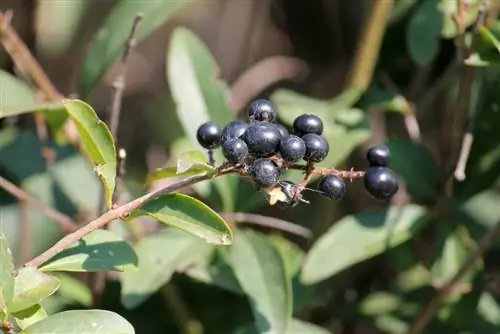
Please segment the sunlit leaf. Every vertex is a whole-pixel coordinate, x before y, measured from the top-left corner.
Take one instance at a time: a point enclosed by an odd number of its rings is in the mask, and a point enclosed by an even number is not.
[[[143,14],[143,18],[138,27],[135,37],[139,43],[156,30],[179,10],[191,1],[185,0],[179,0],[177,1],[119,1],[114,7],[95,36],[87,55],[84,60],[80,85],[79,90],[80,95],[86,98],[94,86],[96,86],[109,68],[116,62],[123,52],[135,17],[139,13]]]
[[[495,66],[500,66],[500,24],[497,23],[495,26],[490,29],[483,26],[479,27],[476,37],[476,45],[475,51],[468,58],[464,60],[465,64],[472,66],[484,67]]]
[[[27,112],[31,112],[38,108],[39,104],[36,99],[35,93],[23,82],[14,76],[0,69],[0,118],[17,115]]]
[[[37,304],[29,308],[20,311],[12,314],[15,318],[16,322],[21,329],[24,329],[46,318],[47,317],[47,313],[43,307]]]
[[[56,292],[60,285],[60,281],[54,277],[40,272],[37,268],[31,267],[20,268],[14,280],[14,292],[13,297],[10,302],[6,303],[10,312],[18,312],[22,310],[27,309],[39,303],[43,299],[51,295]]]
[[[53,271],[92,272],[99,271],[106,271],[110,270],[123,271],[136,269],[138,262],[137,256],[131,246],[125,241],[112,232],[105,230],[99,229],[92,232],[78,241],[69,248],[61,252],[40,268],[44,272]]]
[[[113,193],[115,189],[115,181],[117,164],[116,159],[116,151],[112,136],[107,126],[103,121],[99,119],[92,107],[84,102],[79,100],[67,100],[63,103],[68,112],[70,117],[74,122],[79,131],[83,146],[88,158],[93,165],[96,172],[101,179],[105,188],[108,208],[111,208]]]
[[[128,309],[135,308],[147,299],[169,281],[172,275],[176,270],[180,270],[191,264],[212,251],[212,246],[184,232],[171,228],[160,232],[143,239],[134,247],[139,259],[139,263],[138,270],[133,272],[126,272],[121,275],[121,300],[123,305]]]
[[[291,281],[287,275],[286,265],[280,253],[264,236],[253,233],[245,233],[240,231],[236,235],[236,239],[230,250],[231,265],[242,288],[250,300],[256,325],[260,333],[286,333],[292,318],[293,300],[291,285]]]
[[[68,310],[52,315],[36,323],[21,331],[19,334],[80,334],[84,333],[113,334],[136,334],[133,326],[123,317],[115,313],[105,310]]]
[[[14,265],[11,253],[6,240],[4,233],[0,231],[0,294],[0,312],[7,315],[7,305],[12,299],[14,292],[14,279],[13,277]]]
[[[336,274],[352,265],[373,257],[410,239],[423,225],[426,219],[422,219],[426,211],[422,207],[415,205],[408,205],[400,207],[394,207],[390,209],[347,216],[338,221],[324,234],[314,244],[306,256],[301,274],[301,280],[307,284],[316,283]]]
[[[222,245],[230,245],[233,241],[233,233],[231,227],[214,211],[204,203],[194,198],[184,194],[167,194],[148,201],[141,207],[132,213],[131,218],[145,215],[154,218],[163,223],[180,229],[195,236],[211,244]]]
[[[364,315],[370,316],[374,316],[389,313],[394,311],[401,307],[402,302],[403,302],[399,296],[393,293],[382,291],[372,293],[365,298],[359,303],[359,312]]]
[[[454,19],[454,15],[456,15],[458,11],[458,1],[439,0],[438,8],[442,15],[442,22],[443,20],[441,35],[445,38],[453,38],[457,36],[458,32],[456,21]],[[465,27],[468,27],[475,22],[478,16],[479,10],[482,4],[486,0],[467,0],[467,10],[463,10],[464,23],[463,23]]]

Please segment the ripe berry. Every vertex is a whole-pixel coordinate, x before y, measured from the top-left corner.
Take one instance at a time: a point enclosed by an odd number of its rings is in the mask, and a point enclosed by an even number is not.
[[[275,110],[274,106],[270,101],[263,99],[258,99],[250,104],[248,111],[248,116],[251,121],[262,122],[273,122],[276,118],[277,114]]]
[[[222,135],[221,139],[222,143],[230,139],[240,138],[246,130],[248,128],[248,124],[245,122],[241,120],[234,120],[227,124],[222,130]]]
[[[367,192],[371,196],[376,199],[385,200],[389,199],[396,193],[399,188],[397,178],[393,171],[386,167],[373,166],[368,168],[365,172],[364,179],[364,185]]]
[[[370,166],[378,166],[385,167],[389,164],[391,156],[390,151],[388,147],[384,145],[377,145],[372,147],[367,151],[366,156]]]
[[[281,134],[278,128],[275,124],[267,123],[256,123],[250,125],[240,139],[244,140],[248,147],[250,153],[258,157],[265,157],[275,154],[278,147],[281,139]]]
[[[289,131],[288,130],[284,125],[280,124],[276,124],[276,125],[278,128],[281,134],[281,136],[282,138],[287,136],[289,135]]]
[[[310,133],[303,136],[302,139],[304,142],[306,148],[306,152],[304,156],[304,160],[310,162],[320,162],[325,159],[329,152],[329,145],[327,141],[321,136],[317,134]]]
[[[209,121],[200,125],[197,130],[197,140],[200,145],[206,149],[213,149],[219,147],[221,142],[221,128],[213,122]]]
[[[318,190],[320,190],[324,196],[328,197],[332,199],[339,200],[345,196],[346,190],[346,186],[345,181],[341,178],[335,175],[330,175],[323,177],[320,181],[318,185]]]
[[[240,162],[244,160],[248,155],[248,148],[246,144],[243,140],[237,138],[233,138],[223,142],[222,147],[222,151],[225,158],[230,162]]]
[[[259,187],[263,187],[265,188],[275,186],[279,181],[280,173],[281,175],[280,169],[273,161],[266,159],[256,159],[252,164],[250,168],[251,174],[255,183]]]
[[[295,162],[302,159],[306,152],[306,147],[304,142],[301,138],[294,135],[289,135],[282,138],[279,147],[279,151],[281,156],[285,161],[290,162]]]
[[[303,136],[307,134],[312,133],[319,135],[323,134],[323,123],[321,119],[317,116],[312,114],[303,114],[295,119],[293,125],[294,130],[299,136]]]

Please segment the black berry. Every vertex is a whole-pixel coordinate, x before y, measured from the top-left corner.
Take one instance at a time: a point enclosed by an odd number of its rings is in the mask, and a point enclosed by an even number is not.
[[[263,99],[258,99],[250,104],[248,111],[248,116],[251,121],[260,122],[273,122],[276,118],[277,114],[274,105],[270,101]]]
[[[256,159],[252,164],[250,170],[254,181],[257,186],[266,188],[274,186],[279,182],[280,173],[281,175],[280,169],[274,162],[268,159]]]
[[[377,145],[372,147],[367,151],[366,156],[367,159],[370,166],[378,166],[385,167],[389,164],[391,156],[390,151],[388,147],[384,145]]]
[[[318,190],[320,190],[324,196],[328,197],[332,199],[338,200],[344,197],[346,193],[346,186],[345,181],[341,178],[335,175],[330,175],[323,177],[320,181],[318,185]]]
[[[234,120],[227,124],[222,130],[222,135],[221,139],[222,143],[230,139],[240,138],[246,130],[248,126],[249,125],[245,122],[241,120]]]
[[[256,123],[250,125],[240,139],[243,139],[247,145],[250,153],[258,157],[266,157],[272,155],[277,151],[281,138],[281,134],[278,128],[275,124],[267,123]]]
[[[304,160],[310,162],[320,162],[325,159],[329,152],[329,145],[327,141],[321,136],[317,134],[310,133],[303,136],[302,139],[304,142],[306,148],[306,152],[304,156]]]
[[[206,149],[213,149],[219,147],[221,142],[221,128],[213,122],[209,121],[200,125],[197,130],[197,140],[200,145]]]
[[[278,128],[281,134],[281,136],[282,138],[289,135],[289,131],[288,130],[284,125],[280,124],[276,124],[276,125]]]
[[[376,199],[385,200],[389,199],[397,192],[399,187],[396,175],[389,168],[385,167],[381,167],[373,166],[375,167],[370,167],[365,171],[364,180],[364,185],[367,192],[371,196]]]
[[[285,161],[290,162],[295,162],[301,160],[304,156],[306,152],[306,147],[304,142],[301,138],[294,135],[290,135],[283,137],[280,143],[279,147],[279,151],[281,156]]]
[[[233,138],[223,142],[222,147],[222,151],[224,156],[228,161],[233,162],[240,162],[244,160],[248,155],[248,148],[246,144],[243,140],[237,138]]]
[[[312,133],[320,135],[323,133],[323,123],[321,119],[317,116],[312,114],[303,114],[295,119],[293,124],[293,128],[296,134],[301,136]]]

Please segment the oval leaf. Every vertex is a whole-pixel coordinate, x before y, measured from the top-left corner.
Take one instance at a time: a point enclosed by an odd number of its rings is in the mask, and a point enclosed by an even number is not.
[[[424,66],[430,63],[436,56],[438,52],[440,34],[443,26],[443,17],[438,8],[439,3],[435,0],[424,0],[417,9],[411,18],[410,21],[407,33],[407,41],[410,55],[415,63],[421,66]]]
[[[336,274],[345,269],[355,264],[375,256],[408,240],[416,233],[423,224],[422,218],[426,211],[421,207],[414,204],[400,207],[392,207],[386,210],[347,216],[337,222],[323,235],[316,241],[306,256],[300,280],[306,284],[316,283]]]
[[[136,334],[133,326],[123,317],[115,313],[104,310],[71,310],[61,312],[50,316],[30,326],[19,333],[20,334],[80,334],[85,333],[108,334]]]
[[[292,320],[286,334],[329,334],[331,333],[327,330],[314,324],[305,322],[297,319],[292,319]],[[253,326],[247,326],[237,330],[234,334],[259,334],[260,332]]]
[[[95,230],[74,244],[74,245],[55,256],[46,264],[39,269],[45,271],[57,271],[90,272],[114,270],[120,271],[131,270],[136,269],[138,261],[137,256],[131,246],[121,238],[112,232],[105,230]]]
[[[26,84],[12,75],[0,69],[0,118],[12,116],[35,110],[38,106],[35,94]]]
[[[233,233],[229,225],[220,216],[204,203],[192,197],[182,194],[167,194],[151,200],[146,203],[141,207],[133,212],[130,218],[146,215],[152,217],[165,224],[175,227],[200,238],[210,244],[223,245],[230,245],[233,241]]]
[[[47,313],[41,305],[37,304],[29,308],[12,314],[15,318],[16,322],[21,329],[24,329],[46,318],[47,317]]]
[[[62,298],[69,303],[73,304],[78,303],[84,306],[90,307],[92,303],[92,293],[88,285],[71,275],[61,272],[51,274],[56,277],[61,281],[61,285],[57,293]]]
[[[20,269],[14,281],[14,294],[12,300],[7,305],[10,312],[18,312],[22,310],[27,309],[39,303],[43,299],[51,295],[59,289],[60,282],[57,278],[45,274],[41,272],[36,268],[32,267],[27,267]]]
[[[135,308],[148,298],[168,282],[175,271],[182,269],[191,264],[213,250],[213,246],[202,242],[199,239],[181,231],[169,227],[167,230],[148,237],[141,240],[135,247],[139,260],[138,270],[133,272],[126,272],[121,275],[121,300],[123,305],[128,309]]]
[[[7,241],[3,232],[0,231],[0,294],[0,312],[6,314],[7,314],[7,303],[11,301],[14,293],[14,278],[12,274],[14,270],[14,265],[11,253],[9,247],[8,249]]]
[[[250,300],[256,325],[260,333],[275,333],[279,334],[286,333],[292,318],[293,303],[291,281],[287,274],[286,266],[278,250],[264,236],[253,233],[238,232],[236,236],[235,244],[231,246],[229,254],[232,268],[243,290]]]
[[[122,54],[128,38],[129,38],[131,26],[135,17],[138,13],[142,13],[143,18],[137,29],[135,37],[138,43],[147,37],[159,27],[182,7],[190,2],[187,0],[180,0],[176,1],[121,1],[116,4],[98,32],[95,36],[90,49],[83,63],[82,78],[79,89],[80,95],[86,97],[107,71]]]
[[[108,208],[111,208],[113,193],[115,189],[115,183],[117,163],[116,158],[116,151],[112,136],[106,124],[98,118],[96,113],[91,106],[80,100],[65,100],[64,105],[70,117],[74,122],[79,131],[84,150],[98,175],[101,179],[105,188]]]

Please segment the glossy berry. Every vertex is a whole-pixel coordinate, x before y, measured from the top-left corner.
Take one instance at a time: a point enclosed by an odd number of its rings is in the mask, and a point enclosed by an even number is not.
[[[265,188],[275,186],[279,181],[280,173],[281,175],[280,169],[273,161],[266,159],[257,159],[251,164],[250,171],[252,176],[255,183],[258,187],[263,187]]]
[[[295,119],[293,125],[294,132],[298,135],[301,136],[312,133],[320,135],[323,133],[323,123],[321,119],[317,116],[312,114],[303,114]]]
[[[366,156],[367,159],[370,166],[378,166],[385,167],[389,164],[391,156],[390,151],[388,147],[384,145],[377,145],[372,147],[367,151]]]
[[[250,153],[258,157],[266,157],[272,155],[277,151],[281,138],[281,134],[278,128],[275,124],[267,123],[256,123],[250,125],[240,139],[244,140],[248,147]]]
[[[230,162],[234,162],[234,163],[243,161],[248,155],[248,148],[246,144],[243,140],[237,138],[233,138],[223,142],[222,147],[222,151],[225,158]]]
[[[327,141],[321,136],[317,134],[311,134],[307,134],[302,137],[306,148],[306,152],[303,159],[309,162],[320,162],[325,159],[329,152],[329,145]]]
[[[222,135],[221,139],[222,143],[230,139],[236,139],[241,137],[248,127],[247,123],[241,120],[234,120],[227,124],[222,130]]]
[[[339,200],[345,196],[346,192],[346,186],[345,181],[341,178],[335,175],[330,175],[323,177],[320,181],[318,185],[318,190],[320,190],[324,196],[328,197],[332,199]]]
[[[369,168],[365,171],[364,180],[364,185],[367,192],[371,196],[376,199],[385,200],[390,199],[397,191],[399,187],[396,175],[388,167],[382,167],[374,166]]]
[[[277,114],[274,105],[270,101],[263,99],[258,99],[250,104],[248,111],[248,116],[250,121],[259,122],[273,122],[276,118]]]
[[[221,142],[221,128],[213,122],[209,121],[200,125],[197,130],[197,140],[200,145],[206,149],[213,149],[219,147]]]
[[[284,125],[280,124],[276,124],[276,125],[278,128],[281,134],[281,136],[282,138],[287,136],[289,135],[289,131],[288,130]]]
[[[285,161],[290,162],[295,162],[301,160],[304,156],[306,152],[306,147],[304,142],[301,138],[294,135],[289,135],[282,138],[280,142],[279,148],[279,152],[281,156]]]

